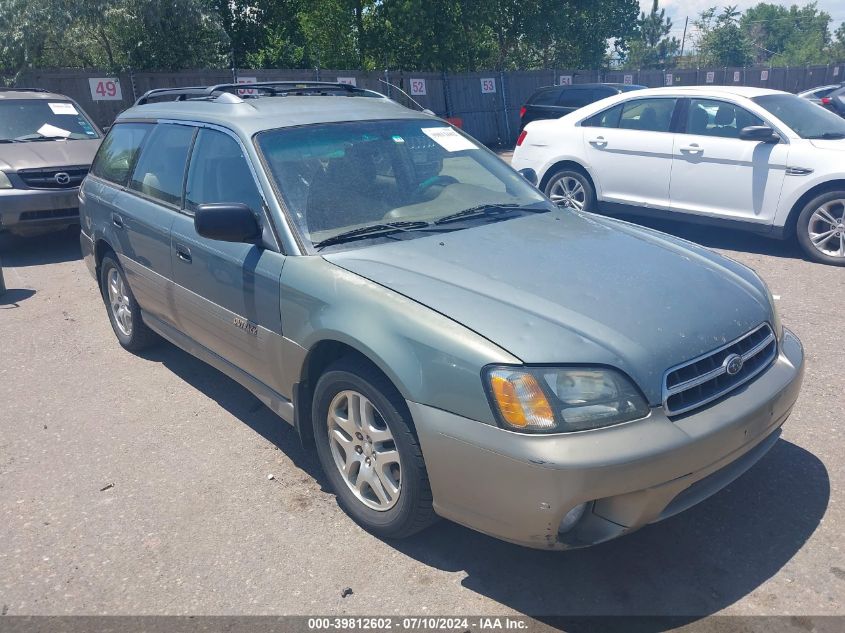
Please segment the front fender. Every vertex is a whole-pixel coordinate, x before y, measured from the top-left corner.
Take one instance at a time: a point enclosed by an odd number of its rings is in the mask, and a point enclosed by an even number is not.
[[[318,256],[289,257],[282,272],[281,307],[283,335],[308,351],[322,341],[336,341],[352,347],[376,364],[398,389],[404,398],[487,423],[495,424],[482,384],[481,368],[490,363],[514,364],[521,361],[496,345],[449,318],[413,300],[339,267]],[[301,376],[301,367],[291,367],[290,376]]]

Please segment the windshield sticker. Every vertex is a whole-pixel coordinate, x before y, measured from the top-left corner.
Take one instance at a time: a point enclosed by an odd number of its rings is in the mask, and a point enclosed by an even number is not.
[[[48,103],[48,104],[53,113],[57,115],[78,115],[78,112],[72,103],[65,102],[53,103]]]
[[[396,143],[403,143],[406,141],[402,137],[397,135],[393,135],[392,138],[392,140]]]
[[[435,128],[422,128],[421,131],[438,144],[449,152],[478,149],[474,144],[451,128],[447,127],[437,127]]]
[[[37,133],[45,137],[56,137],[67,138],[71,135],[70,131],[48,124],[45,124],[37,130]]]
[[[96,133],[92,126],[86,120],[79,116],[78,123],[86,135],[91,136],[96,136]]]

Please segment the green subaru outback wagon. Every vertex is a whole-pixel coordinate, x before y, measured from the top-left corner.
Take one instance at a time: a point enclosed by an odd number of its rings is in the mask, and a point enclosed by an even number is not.
[[[299,432],[306,446],[313,447],[344,511],[366,529],[381,537],[407,537],[441,516],[508,541],[539,548],[566,549],[605,541],[680,512],[725,487],[773,447],[799,393],[804,363],[801,343],[781,324],[766,285],[748,268],[691,243],[617,220],[557,207],[522,177],[476,141],[432,115],[412,111],[376,93],[338,84],[258,83],[242,98],[237,85],[153,91],[120,116],[108,134],[81,189],[81,240],[87,264],[97,280],[119,344],[135,352],[162,336],[240,382]]]

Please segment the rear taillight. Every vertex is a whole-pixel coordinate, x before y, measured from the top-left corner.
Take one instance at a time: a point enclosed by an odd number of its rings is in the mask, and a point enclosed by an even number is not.
[[[523,130],[519,135],[516,142],[516,146],[521,146],[523,142],[527,135],[527,131]]]
[[[821,98],[821,104],[824,105],[828,105],[831,103],[832,99],[829,97],[825,97]]]
[[[525,106],[522,106],[519,114],[520,118],[523,118],[527,110]]]

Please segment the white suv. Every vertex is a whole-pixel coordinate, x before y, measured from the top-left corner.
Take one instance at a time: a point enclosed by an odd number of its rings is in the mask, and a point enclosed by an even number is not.
[[[796,237],[806,254],[817,262],[845,266],[845,120],[795,95],[778,91],[743,87],[667,87],[620,94],[587,106],[559,119],[531,122],[519,136],[511,165],[538,184],[555,202],[586,210],[668,216],[750,230],[782,238]]]

